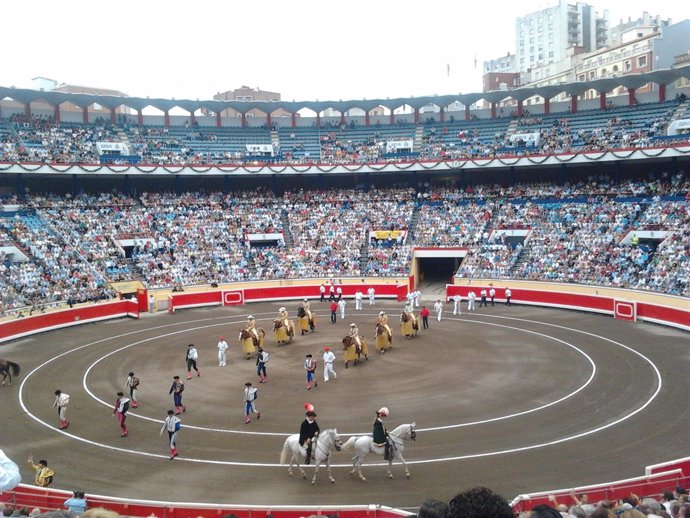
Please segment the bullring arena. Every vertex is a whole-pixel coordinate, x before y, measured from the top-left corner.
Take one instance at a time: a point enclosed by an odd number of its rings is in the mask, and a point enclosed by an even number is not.
[[[396,101],[380,101],[390,114],[296,120],[301,103],[281,103],[291,120],[271,120],[272,104],[252,103],[253,109],[267,110],[264,122],[220,115],[224,108],[243,109],[237,102],[174,101],[67,94],[82,113],[63,113],[55,93],[0,88],[0,99],[15,102],[0,113],[0,234],[2,250],[0,356],[22,366],[12,384],[0,387],[1,448],[20,465],[24,484],[2,494],[2,500],[47,509],[61,506],[69,491],[84,489],[92,506],[100,503],[127,516],[212,517],[233,513],[240,517],[324,515],[385,517],[414,512],[429,497],[445,501],[464,488],[485,485],[514,501],[516,511],[544,502],[552,490],[563,500],[574,487],[596,499],[655,494],[689,481],[688,391],[690,310],[688,133],[662,134],[688,107],[685,86],[635,94],[632,84],[630,94],[584,100],[567,84],[572,99],[519,110],[509,119],[495,116],[501,98],[489,95],[490,108],[469,111],[482,95],[404,100],[411,117],[395,119]],[[377,408],[389,407],[388,429],[413,424],[416,440],[403,443],[410,477],[396,460],[390,479],[381,456],[369,455],[362,466],[367,482],[350,475],[352,450],[331,453],[332,484],[322,466],[315,484],[290,475],[279,461],[285,437],[298,432],[307,403],[315,405],[321,430],[336,429],[342,441],[371,432]],[[307,297],[318,319],[317,330],[280,345],[273,338],[272,323],[282,305],[295,320],[299,301]],[[246,360],[236,339],[250,313],[267,333],[268,381],[259,385],[254,356]],[[173,460],[159,429],[172,402],[169,390],[175,374],[186,383],[178,457]],[[431,309],[430,328],[406,340],[398,322],[409,291],[421,290],[421,304]],[[141,379],[138,408],[129,409],[127,437],[122,437],[112,407],[131,370]],[[370,345],[369,357],[345,368],[341,342],[354,322]],[[32,487],[28,456],[47,459],[57,473],[51,489]],[[331,325],[329,303],[319,301],[319,285],[342,287],[347,314]],[[393,349],[379,355],[373,346],[374,324],[384,309],[393,331]],[[100,155],[87,143],[98,137],[130,141],[132,155]],[[547,147],[516,145],[508,135],[523,124],[548,137]],[[258,386],[260,418],[244,423],[243,392],[246,381]],[[60,430],[53,402],[56,388],[70,395],[68,427]],[[186,380],[185,352],[190,342],[198,347],[200,376]],[[337,379],[323,380],[321,356],[326,346],[335,351]],[[496,303],[468,311],[468,296],[495,288]],[[316,356],[318,388],[305,389],[304,355]],[[375,285],[376,303],[355,311],[354,294]],[[216,344],[222,335],[230,344],[228,365],[218,366]],[[687,66],[645,80],[687,80]],[[437,102],[439,120],[421,120],[421,108]],[[97,100],[110,114],[96,119],[88,107]],[[445,108],[461,101],[467,107],[453,118]],[[115,110],[123,103],[138,112],[121,118]],[[462,296],[462,314],[453,315],[453,296]],[[440,323],[432,308],[439,299],[445,306]],[[162,117],[143,114],[148,105],[164,111]],[[189,110],[190,117],[168,114],[171,107]],[[318,114],[323,104],[306,102]]]
[[[574,487],[641,475],[642,467],[687,450],[687,332],[569,311],[503,304],[453,316],[449,304],[441,323],[431,318],[430,329],[407,341],[393,318],[394,348],[382,355],[371,350],[369,359],[345,370],[340,344],[350,322],[358,323],[363,335],[370,339],[378,310],[397,317],[403,303],[382,298],[332,325],[326,303],[313,302],[318,318],[317,331],[278,347],[269,334],[265,349],[270,352],[268,384],[258,385],[253,359],[246,361],[234,339],[251,311],[262,328],[269,329],[281,303],[293,311],[297,304],[280,302],[185,310],[84,325],[20,339],[3,346],[3,355],[21,363],[22,375],[2,391],[3,442],[18,461],[32,453],[48,458],[59,474],[56,485],[66,489],[85,486],[89,493],[133,499],[263,506],[345,505],[374,503],[412,510],[427,498],[449,499],[459,488],[482,484],[510,496],[541,489]],[[417,422],[417,441],[406,443],[405,456],[412,476],[407,480],[399,463],[393,466],[394,478],[389,480],[381,458],[371,455],[363,468],[369,480],[365,483],[349,476],[351,452],[333,452],[334,485],[329,484],[322,468],[317,485],[287,475],[287,468],[277,463],[285,435],[297,432],[306,401],[315,404],[321,429],[336,428],[343,438],[369,432],[376,408],[386,404],[391,411],[389,429],[406,422]],[[187,381],[179,459],[168,461],[165,440],[157,434],[170,401],[168,391],[173,374],[185,375],[184,355],[187,343],[195,343],[200,351],[200,377]],[[130,437],[123,439],[111,414],[115,395],[132,369],[141,379],[140,406],[129,414]],[[329,343],[337,353],[337,379],[324,384],[319,368],[317,388],[305,390],[302,363],[306,353],[317,355]],[[260,387],[261,420],[243,424],[242,391],[245,380]],[[51,405],[54,386],[70,394],[70,428],[60,431]],[[231,345],[228,366],[218,367],[215,345],[220,335],[228,336]],[[429,293],[421,303],[431,305],[437,297]]]

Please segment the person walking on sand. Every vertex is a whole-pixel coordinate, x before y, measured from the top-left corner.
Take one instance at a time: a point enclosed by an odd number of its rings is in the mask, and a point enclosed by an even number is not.
[[[135,376],[135,372],[129,372],[128,377],[125,383],[124,388],[129,390],[130,399],[132,408],[136,408],[139,406],[137,397],[138,389],[140,382],[139,378]]]
[[[333,363],[336,358],[330,347],[325,347],[323,355],[324,369],[323,376],[324,374],[324,381],[327,382],[329,381],[329,375],[333,375],[333,379],[337,379],[337,375],[333,367]]]
[[[258,397],[258,389],[253,387],[251,382],[246,382],[244,392],[244,406],[245,424],[249,424],[251,421],[250,413],[255,413],[258,421],[260,419],[261,415],[256,406],[256,400]]]
[[[170,450],[170,460],[172,460],[179,455],[178,454],[176,446],[177,436],[181,428],[181,420],[172,409],[167,411],[167,416],[164,421],[159,434],[162,436],[163,432],[167,430],[168,436],[168,442]]]
[[[125,423],[128,410],[129,410],[130,402],[129,398],[125,397],[123,392],[118,392],[113,412],[113,415],[117,415],[118,422],[121,429],[121,437],[124,438],[128,436],[128,429]]]
[[[219,367],[224,367],[227,363],[227,351],[229,347],[228,343],[222,335],[219,339],[217,346],[218,350],[218,357]]]
[[[58,415],[59,421],[59,429],[64,429],[68,427],[70,423],[66,418],[66,412],[68,404],[69,404],[70,396],[58,389],[54,393],[55,397],[53,405],[53,408],[57,408]]]
[[[319,385],[315,378],[315,371],[317,367],[317,362],[313,358],[312,354],[307,354],[305,358],[304,364],[304,368],[306,373],[306,386],[307,390],[311,390],[312,386],[312,382],[315,388]]]
[[[187,371],[187,378],[189,381],[192,377],[192,368],[196,373],[199,378],[200,374],[197,364],[198,356],[198,351],[194,345],[195,344],[188,344],[187,349],[186,355]]]

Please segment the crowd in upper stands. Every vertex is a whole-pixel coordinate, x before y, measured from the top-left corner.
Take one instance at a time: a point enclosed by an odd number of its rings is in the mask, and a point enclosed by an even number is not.
[[[519,184],[507,187],[478,184],[464,189],[430,188],[417,192],[409,188],[358,190],[299,190],[278,196],[267,191],[247,193],[191,192],[180,194],[146,192],[136,196],[113,193],[70,195],[42,194],[4,197],[4,202],[16,204],[22,209],[10,217],[0,217],[0,243],[18,248],[26,260],[0,256],[0,283],[3,310],[67,301],[71,304],[113,298],[112,282],[137,279],[149,288],[158,288],[251,280],[320,277],[408,276],[413,246],[468,248],[456,274],[461,277],[545,280],[643,289],[690,296],[690,211],[687,198],[690,182],[682,173],[647,181],[627,181],[617,184],[604,177],[571,184]]]
[[[453,160],[555,154],[582,151],[588,152],[651,147],[665,144],[654,142],[655,137],[664,136],[666,128],[673,118],[678,102],[637,105],[636,110],[650,110],[648,117],[635,118],[635,110],[625,107],[597,111],[599,115],[583,127],[575,124],[592,114],[566,113],[561,116],[534,116],[526,112],[524,116],[470,121],[437,121],[432,117],[419,126],[424,131],[420,142],[400,153],[386,151],[387,140],[404,138],[412,142],[415,138],[415,125],[410,125],[404,137],[383,131],[381,125],[374,125],[356,139],[351,132],[355,123],[316,128],[309,137],[320,155],[296,151],[291,143],[275,141],[268,128],[258,137],[255,132],[245,139],[242,128],[225,128],[214,131],[188,125],[172,128],[153,126],[137,126],[121,115],[114,124],[101,118],[90,124],[58,123],[50,116],[11,115],[6,131],[0,131],[0,162],[79,163],[128,163],[111,156],[100,157],[95,142],[125,142],[138,163],[156,165],[205,165],[257,163],[263,159],[236,142],[256,143],[254,139],[258,138],[278,152],[269,158],[271,163],[285,163],[360,164],[410,160]],[[482,128],[488,121],[494,124],[488,135]],[[689,134],[676,137],[687,143]],[[208,143],[220,144],[209,149]],[[509,125],[514,119],[515,127]]]

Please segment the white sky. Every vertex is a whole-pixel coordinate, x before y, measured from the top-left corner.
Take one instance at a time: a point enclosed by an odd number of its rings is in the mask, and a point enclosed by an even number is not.
[[[0,86],[30,87],[32,77],[40,76],[71,84],[116,89],[133,96],[170,98],[209,99],[216,93],[245,85],[281,93],[283,100],[329,100],[417,96],[481,91],[482,61],[515,52],[514,18],[557,4],[557,0],[485,0],[476,4],[470,0],[262,0],[121,0],[109,3],[98,0],[24,0],[4,2],[1,8],[3,50],[0,65]],[[612,26],[629,17],[636,19],[645,11],[677,22],[690,17],[685,0],[589,0],[599,13],[608,8]]]

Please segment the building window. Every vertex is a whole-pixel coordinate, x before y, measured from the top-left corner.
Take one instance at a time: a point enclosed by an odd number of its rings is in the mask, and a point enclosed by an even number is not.
[[[624,70],[625,72],[629,72],[632,69],[631,62],[630,60],[626,60],[624,63]]]
[[[643,68],[647,66],[647,56],[645,55],[641,56],[640,55],[637,59],[637,64],[638,68]]]

